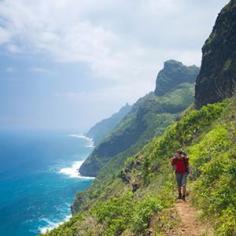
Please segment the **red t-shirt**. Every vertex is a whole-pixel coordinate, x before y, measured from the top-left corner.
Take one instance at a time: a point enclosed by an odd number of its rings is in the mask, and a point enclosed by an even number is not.
[[[188,171],[189,163],[188,159],[189,158],[185,157],[178,159],[177,157],[173,157],[171,161],[172,166],[176,167],[175,168],[176,173],[186,173]]]

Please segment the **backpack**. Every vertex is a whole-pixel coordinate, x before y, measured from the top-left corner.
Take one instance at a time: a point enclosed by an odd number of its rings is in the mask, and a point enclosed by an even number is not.
[[[186,171],[187,175],[188,175],[190,171],[189,172],[189,167],[187,163],[187,157],[183,157],[185,158],[183,159]]]

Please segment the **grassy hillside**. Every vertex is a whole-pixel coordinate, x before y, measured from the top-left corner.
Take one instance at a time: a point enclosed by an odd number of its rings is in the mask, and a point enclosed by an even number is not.
[[[219,103],[203,106],[202,105],[215,102],[232,95],[235,91],[235,42],[235,18],[236,0],[231,0],[218,16],[213,32],[203,48],[203,61],[200,74],[196,83],[196,98],[195,104],[200,110],[190,108],[183,112],[188,102],[181,92],[187,90],[179,90],[181,95],[176,96],[176,86],[166,86],[166,82],[171,85],[176,75],[176,70],[170,66],[177,68],[182,65],[171,60],[165,66],[161,73],[162,83],[161,94],[156,91],[157,99],[151,94],[141,100],[136,113],[132,116],[126,117],[123,123],[118,126],[113,135],[108,141],[108,145],[99,150],[94,157],[99,167],[101,161],[107,164],[102,170],[92,186],[86,192],[78,194],[73,209],[74,217],[67,223],[47,234],[49,236],[71,236],[82,235],[111,236],[172,235],[179,223],[178,215],[174,206],[175,198],[175,182],[174,175],[170,166],[170,158],[177,149],[184,149],[189,155],[193,173],[189,184],[191,201],[201,214],[201,219],[207,221],[213,228],[215,236],[236,236],[236,114],[236,98],[234,97]],[[147,143],[143,141],[147,136],[150,140],[153,134],[157,136]],[[181,114],[181,118],[175,116],[175,123],[172,115]],[[126,150],[123,146],[128,145],[131,149]],[[160,114],[169,116],[160,118]],[[109,149],[111,143],[115,148]],[[167,123],[170,116],[172,122]],[[160,121],[165,123],[162,128]],[[112,154],[115,158],[110,159]],[[120,141],[123,145],[119,146]]]
[[[193,101],[194,91],[194,83],[181,83],[172,91],[162,96],[156,96],[153,92],[138,100],[133,106],[131,110],[113,130],[110,135],[101,142],[80,168],[81,175],[96,176],[100,170],[106,166],[107,168],[107,163],[112,162],[116,162],[117,166],[120,166],[127,157],[134,154],[148,141],[155,136],[161,134],[167,126],[174,122],[183,110],[190,106]]]
[[[152,140],[137,154],[129,158],[120,173],[107,179],[98,178],[92,187],[81,197],[80,208],[70,221],[47,234],[49,236],[104,235],[148,235],[151,228],[154,235],[164,235],[178,225],[178,217],[172,207],[175,197],[174,177],[169,164],[169,159],[177,149],[184,148],[189,154],[193,171],[193,177],[191,181],[191,195],[194,205],[201,210],[203,219],[207,219],[213,225],[216,235],[236,235],[236,185],[235,181],[236,175],[236,150],[235,146],[236,128],[236,98],[220,103],[206,106],[199,110],[189,109],[181,119],[167,128],[163,135]]]
[[[173,90],[181,83],[190,82],[194,83],[199,72],[199,68],[198,67],[194,65],[190,66],[185,66],[180,62],[173,60],[169,60],[164,63],[164,68],[159,72],[157,77],[156,84],[155,94],[158,95],[162,96],[167,93]]]

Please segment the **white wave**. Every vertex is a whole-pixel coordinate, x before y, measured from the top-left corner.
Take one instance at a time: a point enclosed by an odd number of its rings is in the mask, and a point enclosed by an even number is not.
[[[86,147],[93,148],[95,147],[93,139],[82,134],[69,134],[68,136],[77,138],[84,139],[87,143]]]
[[[68,221],[69,221],[72,216],[73,215],[67,215],[62,221],[58,222],[54,222],[46,218],[42,218],[42,222],[43,221],[47,223],[47,226],[41,227],[39,229],[40,233],[43,234],[44,234],[56,228],[62,224]]]
[[[61,175],[62,174],[69,176],[71,178],[89,179],[94,179],[94,177],[88,177],[80,175],[79,170],[80,166],[82,165],[84,161],[77,161],[73,163],[72,166],[63,168],[58,171]]]

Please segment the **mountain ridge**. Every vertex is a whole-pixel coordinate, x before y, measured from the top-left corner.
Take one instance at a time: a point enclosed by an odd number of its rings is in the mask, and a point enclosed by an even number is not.
[[[199,70],[196,66],[188,67],[177,61],[173,60],[170,60],[164,63],[164,67],[162,71],[165,73],[165,79],[169,81],[164,84],[164,88],[161,82],[160,89],[165,88],[165,89],[169,88],[169,91],[162,95],[157,95],[155,92],[151,92],[145,96],[137,100],[130,111],[121,121],[111,133],[97,145],[92,153],[85,161],[80,168],[80,173],[85,176],[96,176],[100,170],[111,160],[121,153],[125,152],[129,155],[133,154],[138,149],[133,146],[139,146],[144,144],[154,136],[159,134],[170,124],[177,118],[178,114],[190,105],[193,101],[193,95],[194,77],[196,77]],[[164,80],[158,73],[157,80]],[[176,73],[176,71],[180,71],[176,77],[171,73]],[[178,80],[173,83],[173,79],[177,79]]]
[[[198,67],[194,65],[190,66],[186,66],[181,62],[172,59],[164,62],[164,66],[162,70],[160,70],[158,74],[156,79],[156,83],[155,94],[158,96],[162,96],[166,93],[172,90],[181,83],[189,82],[190,83],[194,83],[199,72],[199,68]]]
[[[224,99],[224,96],[220,97],[221,102],[213,103],[210,96],[215,93],[210,93],[210,89],[216,90],[215,84],[203,93],[198,93],[195,102],[195,107],[191,106],[181,113],[181,117],[167,127],[163,133],[154,137],[133,155],[126,160],[113,175],[114,168],[107,171],[105,175],[98,174],[93,185],[86,191],[77,195],[72,219],[46,235],[53,236],[73,236],[77,235],[84,236],[109,236],[113,235],[126,236],[169,235],[175,235],[181,226],[179,214],[175,207],[175,182],[172,170],[170,166],[170,158],[179,149],[183,149],[189,154],[192,171],[192,176],[188,184],[191,196],[189,200],[201,214],[201,219],[211,224],[216,236],[232,236],[236,234],[236,184],[235,180],[236,176],[236,98],[232,92],[232,97]],[[236,0],[232,0],[222,11],[232,12]],[[196,84],[197,89],[203,87],[201,74]],[[212,69],[213,78],[218,68],[211,67],[211,59],[208,64]],[[235,32],[226,26],[227,34]],[[202,60],[203,72],[207,60]],[[225,84],[219,83],[216,85],[224,88]],[[208,70],[209,75],[205,79],[211,80],[211,75]],[[236,48],[232,47],[232,53],[236,53]],[[227,62],[227,57],[224,62],[219,63],[220,66]],[[236,74],[231,70],[233,78]],[[214,77],[220,80],[223,77]],[[219,98],[216,94],[215,101]],[[185,231],[186,235],[192,234]],[[224,23],[220,26],[224,29]],[[221,45],[224,41],[220,40]],[[217,51],[218,47],[213,49]]]
[[[127,104],[121,107],[117,112],[113,114],[109,117],[102,120],[93,125],[85,135],[91,138],[92,138],[95,144],[96,145],[104,139],[110,133],[112,129],[114,129],[117,124],[124,118],[124,116],[128,114],[132,107],[132,106],[127,103]]]

